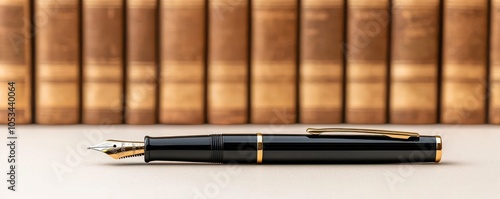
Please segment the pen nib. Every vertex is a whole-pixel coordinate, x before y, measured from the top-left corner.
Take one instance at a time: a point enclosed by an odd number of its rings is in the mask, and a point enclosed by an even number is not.
[[[111,140],[106,140],[106,141],[93,146],[90,146],[86,149],[90,149],[102,152],[110,156],[115,159],[121,159],[131,157],[141,156],[144,155],[144,143],[139,141],[131,141]]]

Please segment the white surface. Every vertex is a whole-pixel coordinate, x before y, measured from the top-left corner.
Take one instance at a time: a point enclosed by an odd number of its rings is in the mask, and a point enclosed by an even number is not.
[[[164,163],[145,164],[142,157],[116,160],[95,151],[86,150],[87,146],[110,138],[119,139],[142,140],[145,135],[155,136],[193,134],[226,133],[254,133],[258,131],[265,133],[304,133],[305,127],[325,127],[325,125],[260,125],[212,126],[208,125],[190,126],[161,125],[145,126],[89,126],[85,125],[67,126],[49,126],[29,125],[18,127],[18,181],[16,192],[7,191],[7,182],[2,183],[0,194],[2,199],[19,198],[51,197],[60,198],[196,198],[315,198],[488,198],[500,198],[500,126],[483,125],[477,126],[446,126],[440,125],[418,126],[385,125],[371,126],[349,125],[328,125],[328,127],[367,127],[413,131],[429,135],[441,135],[443,139],[443,158],[440,164],[385,164],[363,165],[223,165]],[[0,171],[7,171],[7,146],[3,145],[1,149],[3,157],[0,161]],[[6,129],[0,138],[1,142],[6,144]],[[4,173],[2,179],[8,176]]]

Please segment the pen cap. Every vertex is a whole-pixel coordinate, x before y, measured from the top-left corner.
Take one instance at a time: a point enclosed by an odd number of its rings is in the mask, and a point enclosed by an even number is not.
[[[294,134],[282,135],[267,135],[263,134],[263,159],[262,163],[296,163],[300,162],[309,163],[396,163],[419,162],[439,162],[441,158],[441,140],[439,136],[427,136],[411,137],[407,139],[403,139],[380,136],[350,135],[299,135]]]

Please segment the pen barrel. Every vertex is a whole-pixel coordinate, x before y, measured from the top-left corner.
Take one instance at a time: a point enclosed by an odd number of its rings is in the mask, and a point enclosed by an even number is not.
[[[255,134],[244,134],[230,135],[212,134],[214,135],[192,136],[158,137],[152,137],[146,136],[144,140],[145,146],[145,162],[156,161],[179,161],[200,162],[223,163],[256,163],[256,151],[257,143]]]
[[[416,162],[438,162],[441,155],[436,153],[440,138],[435,136],[421,136],[417,138],[409,139],[395,139],[376,136],[340,136],[318,135],[263,135],[263,159],[262,163],[393,163]]]

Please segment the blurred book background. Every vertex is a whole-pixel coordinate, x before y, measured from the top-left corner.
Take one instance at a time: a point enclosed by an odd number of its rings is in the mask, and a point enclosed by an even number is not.
[[[346,123],[359,124],[432,124],[436,123],[457,124],[500,124],[500,0],[0,0],[0,123],[7,123],[10,104],[8,83],[15,83],[15,111],[17,123],[58,124],[203,124],[278,124],[301,123],[324,124]]]

